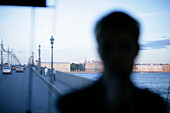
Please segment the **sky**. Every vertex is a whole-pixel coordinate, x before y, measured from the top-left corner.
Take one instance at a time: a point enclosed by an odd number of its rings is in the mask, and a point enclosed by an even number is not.
[[[85,59],[90,60],[101,60],[97,52],[97,45],[94,34],[94,27],[97,21],[105,15],[113,11],[119,10],[125,12],[136,19],[140,23],[141,27],[141,31],[139,43],[140,43],[140,50],[138,55],[134,63],[170,63],[170,21],[169,23],[170,15],[170,0],[104,0],[62,0],[52,1],[54,0],[47,0],[47,7],[43,8],[38,8],[10,6],[0,6],[0,39],[3,39],[5,48],[8,48],[14,52],[19,59],[22,64],[27,63],[28,59],[31,55],[32,52],[34,52],[35,60],[38,59],[38,46],[41,45],[41,62],[51,62],[51,47],[50,40],[51,36],[54,36],[54,62],[68,62],[83,63]],[[34,17],[32,15],[35,13]]]

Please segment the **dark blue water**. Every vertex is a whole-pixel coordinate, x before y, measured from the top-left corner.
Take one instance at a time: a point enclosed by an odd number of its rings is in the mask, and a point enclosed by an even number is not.
[[[134,84],[136,86],[143,89],[145,88],[149,88],[150,91],[158,94],[163,97],[167,98],[167,94],[169,85],[170,77],[170,73],[132,73],[131,78],[131,80]],[[96,80],[101,77],[101,73],[77,73],[73,74],[75,75],[87,78]],[[170,95],[168,98],[170,99]]]

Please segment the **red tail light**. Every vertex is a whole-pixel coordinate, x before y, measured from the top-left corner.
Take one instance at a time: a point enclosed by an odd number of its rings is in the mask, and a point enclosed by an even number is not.
[[[4,69],[3,70],[4,72]]]

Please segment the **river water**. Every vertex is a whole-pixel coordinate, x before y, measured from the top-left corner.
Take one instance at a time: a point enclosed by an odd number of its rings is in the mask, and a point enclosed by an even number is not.
[[[168,88],[170,84],[169,85],[170,79],[170,73],[132,73],[131,78],[131,80],[135,86],[136,86],[143,89],[145,88],[149,88],[150,91],[158,94],[162,97],[167,98]],[[101,77],[101,73],[74,73],[74,75],[75,75],[87,78],[96,80]],[[170,99],[170,94],[168,98]]]

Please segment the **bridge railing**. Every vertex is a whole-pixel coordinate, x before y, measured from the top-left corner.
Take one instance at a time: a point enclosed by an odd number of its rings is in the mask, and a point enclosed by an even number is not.
[[[74,89],[78,89],[81,88],[86,87],[86,86],[91,84],[94,83],[95,80],[87,78],[86,78],[79,76],[63,72],[56,71],[56,75],[55,76],[56,80],[57,80],[65,84]],[[50,75],[51,70],[49,69],[48,68],[48,72],[47,76],[51,76]]]
[[[95,80],[90,79],[75,75],[67,73],[56,71],[56,75],[54,76],[56,76],[56,80],[57,80],[69,86],[74,89],[78,89],[81,88],[86,87],[86,86],[91,84],[94,83]]]
[[[54,72],[56,72],[55,77],[56,80],[72,88],[73,89],[77,89],[82,88],[94,83],[95,80],[87,78],[82,77],[77,75],[74,75],[69,73],[57,71]],[[50,77],[51,77],[51,69],[48,69],[48,71],[47,76]]]

